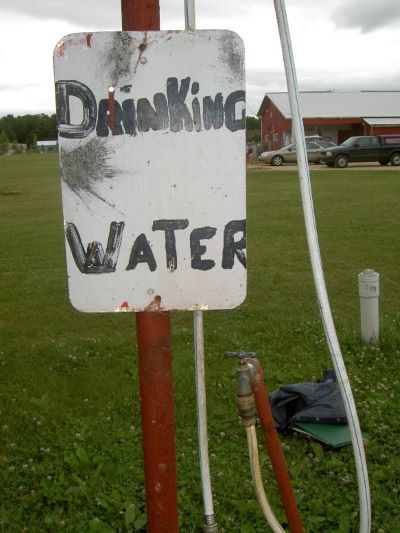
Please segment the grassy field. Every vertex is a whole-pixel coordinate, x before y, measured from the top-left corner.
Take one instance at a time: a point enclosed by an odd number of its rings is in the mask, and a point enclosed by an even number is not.
[[[145,531],[145,518],[134,318],[131,314],[87,315],[78,313],[68,303],[57,156],[35,155],[0,157],[1,268],[0,429],[0,533],[69,531],[95,533]],[[205,316],[209,426],[212,477],[217,519],[222,531],[248,533],[267,531],[253,492],[244,431],[238,424],[234,398],[236,386],[235,365],[223,357],[224,350],[256,350],[264,366],[270,392],[285,383],[316,380],[331,364],[319,318],[306,247],[297,176],[295,170],[251,169],[248,174],[249,273],[248,300],[238,309],[227,312],[207,312]],[[366,444],[372,499],[373,533],[400,531],[399,480],[400,314],[399,309],[400,265],[400,173],[396,170],[331,170],[312,170],[314,198],[328,290],[363,429],[371,436]],[[358,532],[358,498],[351,446],[336,452],[326,451],[318,444],[287,435],[282,440],[307,533]],[[201,532],[202,509],[197,450],[191,313],[173,314],[173,341],[175,377],[178,474],[181,532]],[[365,268],[373,268],[381,274],[381,346],[365,348],[360,344],[357,274]],[[280,520],[284,520],[268,459],[261,453],[267,492]]]

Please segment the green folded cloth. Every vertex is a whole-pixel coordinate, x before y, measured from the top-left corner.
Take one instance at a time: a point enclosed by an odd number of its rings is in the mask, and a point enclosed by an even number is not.
[[[297,432],[307,436],[323,444],[332,448],[338,448],[351,443],[351,436],[348,424],[332,424],[300,422],[293,423],[290,428]]]

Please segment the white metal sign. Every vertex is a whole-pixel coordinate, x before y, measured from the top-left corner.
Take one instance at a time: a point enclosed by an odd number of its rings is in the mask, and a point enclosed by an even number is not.
[[[154,306],[163,309],[222,309],[235,307],[244,300],[246,291],[245,162],[244,52],[241,38],[229,31],[208,30],[192,32],[108,32],[68,35],[59,42],[54,53],[56,96],[70,300],[77,309],[88,312],[128,310],[139,311]]]

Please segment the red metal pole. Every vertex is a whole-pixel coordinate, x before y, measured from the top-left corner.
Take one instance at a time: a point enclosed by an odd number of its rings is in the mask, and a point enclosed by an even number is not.
[[[141,408],[147,516],[147,533],[178,533],[178,524],[177,485],[173,380],[171,345],[171,325],[170,314],[156,311],[144,311],[136,314]],[[122,26],[123,31],[160,30],[160,19],[159,0],[121,0]]]
[[[149,312],[136,313],[137,334],[139,353],[139,372],[143,442],[147,517],[147,533],[174,533],[178,531],[177,483],[176,474],[175,428],[174,417],[172,362],[170,345],[171,333],[169,313]]]
[[[160,30],[160,17],[159,0],[121,0],[122,22],[122,29],[125,31],[135,31]]]

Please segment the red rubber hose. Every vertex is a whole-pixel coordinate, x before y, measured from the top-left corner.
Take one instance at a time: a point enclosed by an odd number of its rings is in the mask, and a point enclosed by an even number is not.
[[[272,413],[266,388],[263,380],[264,374],[263,370],[258,360],[252,359],[250,363],[254,365],[256,369],[256,373],[253,378],[252,385],[259,417],[267,449],[276,478],[281,498],[285,511],[291,533],[303,533],[303,528],[285,461]]]

